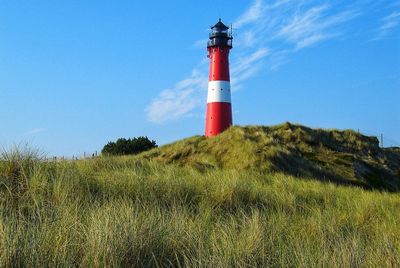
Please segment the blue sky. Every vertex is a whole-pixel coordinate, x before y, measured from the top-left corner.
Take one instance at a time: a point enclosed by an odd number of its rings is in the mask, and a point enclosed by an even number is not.
[[[352,128],[373,136],[384,132],[386,145],[400,145],[400,1],[298,1],[292,0],[214,1],[29,1],[0,0],[0,146],[6,148],[13,144],[27,143],[51,155],[69,156],[100,151],[105,142],[122,137],[146,135],[162,144],[204,132],[208,66],[205,44],[210,26],[221,16],[225,23],[234,25],[234,47],[231,52],[231,75],[234,124],[245,125],[253,124],[268,125],[291,121],[314,127],[347,129]]]

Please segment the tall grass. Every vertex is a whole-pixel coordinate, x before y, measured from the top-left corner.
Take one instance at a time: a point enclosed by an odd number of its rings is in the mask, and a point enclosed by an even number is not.
[[[400,265],[400,195],[339,186],[310,180],[306,178],[300,179],[277,173],[262,173],[254,171],[226,170],[215,169],[202,171],[192,168],[142,161],[129,157],[102,158],[80,161],[46,162],[31,154],[14,152],[3,154],[0,165],[0,266],[28,267],[35,266],[148,266],[240,267],[273,266],[311,267],[320,266],[344,267],[352,266],[395,267]]]

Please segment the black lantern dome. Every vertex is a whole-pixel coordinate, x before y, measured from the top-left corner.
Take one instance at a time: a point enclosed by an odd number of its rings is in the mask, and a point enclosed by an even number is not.
[[[231,30],[229,33],[229,27],[227,27],[219,18],[219,20],[215,25],[211,27],[211,32],[209,35],[209,39],[210,39],[207,44],[207,47],[222,46],[226,46],[230,48],[232,48],[232,35]]]

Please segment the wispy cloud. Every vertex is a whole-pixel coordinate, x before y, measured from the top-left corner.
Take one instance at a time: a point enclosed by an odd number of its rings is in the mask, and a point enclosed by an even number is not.
[[[390,30],[398,26],[400,21],[400,12],[394,12],[384,18],[383,21],[383,25],[381,26],[381,30],[386,31]]]
[[[240,28],[245,25],[249,23],[253,23],[260,19],[262,17],[264,9],[263,1],[261,0],[255,0],[248,10],[245,11],[235,22],[235,27]]]
[[[334,29],[334,27],[354,18],[360,14],[353,10],[349,10],[328,16],[329,6],[327,5],[322,5],[320,6],[312,7],[304,12],[295,14],[289,23],[283,26],[276,36],[284,38],[287,41],[295,44],[295,49],[301,49],[312,45],[322,41],[328,39],[338,36],[340,32]]]
[[[233,27],[235,35],[234,46],[234,52],[231,59],[231,74],[232,92],[243,87],[243,82],[257,74],[262,70],[275,70],[290,59],[290,55],[325,41],[339,37],[344,34],[340,26],[355,18],[360,14],[354,5],[338,8],[328,4],[321,5],[319,1],[307,1],[279,0],[267,3],[262,0],[254,0],[252,4],[240,15],[234,20]],[[163,90],[150,104],[146,109],[148,120],[155,123],[162,123],[190,116],[198,108],[204,106],[207,92],[207,64],[203,61],[192,71],[191,75],[179,82],[171,89]],[[205,40],[199,40],[194,45],[204,44]]]
[[[373,39],[374,41],[382,39],[388,35],[389,33],[390,32],[400,25],[400,11],[395,11],[384,17],[381,21],[381,25],[378,30],[377,33],[376,37]]]
[[[207,87],[207,77],[196,69],[192,71],[191,76],[180,81],[171,89],[163,90],[157,98],[153,100],[151,104],[146,109],[148,120],[154,123],[163,123],[185,117],[190,116],[190,112],[200,104],[201,102],[198,96],[199,92],[204,91]]]
[[[33,129],[32,129],[24,133],[24,135],[32,135],[40,133],[45,131],[45,129],[43,128],[35,128]]]
[[[231,71],[231,75],[232,77],[231,82],[233,89],[238,89],[236,88],[240,87],[240,82],[241,82],[253,76],[257,72],[260,67],[260,61],[269,54],[269,50],[263,47],[258,49],[251,54],[244,57],[235,59],[232,65],[233,67]]]

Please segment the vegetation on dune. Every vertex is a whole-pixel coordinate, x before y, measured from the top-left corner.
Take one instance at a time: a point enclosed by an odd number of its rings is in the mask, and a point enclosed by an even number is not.
[[[336,130],[313,129],[299,125],[286,123],[284,124],[270,127],[262,126],[233,127],[218,136],[208,139],[201,136],[193,137],[143,153],[138,157],[159,161],[165,163],[173,163],[195,167],[202,171],[211,168],[219,168],[240,170],[244,169],[268,172],[280,172],[299,177],[311,177],[319,180],[336,182],[342,184],[351,184],[370,189],[378,189],[392,191],[400,191],[400,151],[394,148],[384,149],[379,147],[379,143],[376,137],[368,137],[351,130],[340,131]]]
[[[300,180],[284,173],[269,173],[252,169],[229,169],[223,170],[218,167],[202,169],[194,166],[167,165],[130,156],[93,158],[89,160],[49,162],[41,160],[31,151],[25,152],[14,151],[4,154],[0,162],[0,266],[30,267],[55,266],[65,267],[78,266],[165,266],[228,267],[280,266],[303,267],[327,266],[332,267],[396,267],[400,265],[400,195],[395,193],[368,191],[358,187],[349,187],[309,180]],[[237,152],[236,158],[243,167],[258,159],[247,159],[238,152],[252,149],[251,141],[246,141],[248,146],[241,145]],[[216,159],[206,158],[210,165],[221,164],[222,156],[214,154]],[[196,137],[183,142],[196,144],[202,138]],[[233,129],[225,134],[234,138],[235,132],[242,129]],[[209,141],[217,147],[218,137]],[[364,150],[366,145],[359,144],[359,150]],[[188,155],[186,161],[196,161]],[[226,157],[235,157],[232,152]],[[266,139],[261,132],[260,139]]]

